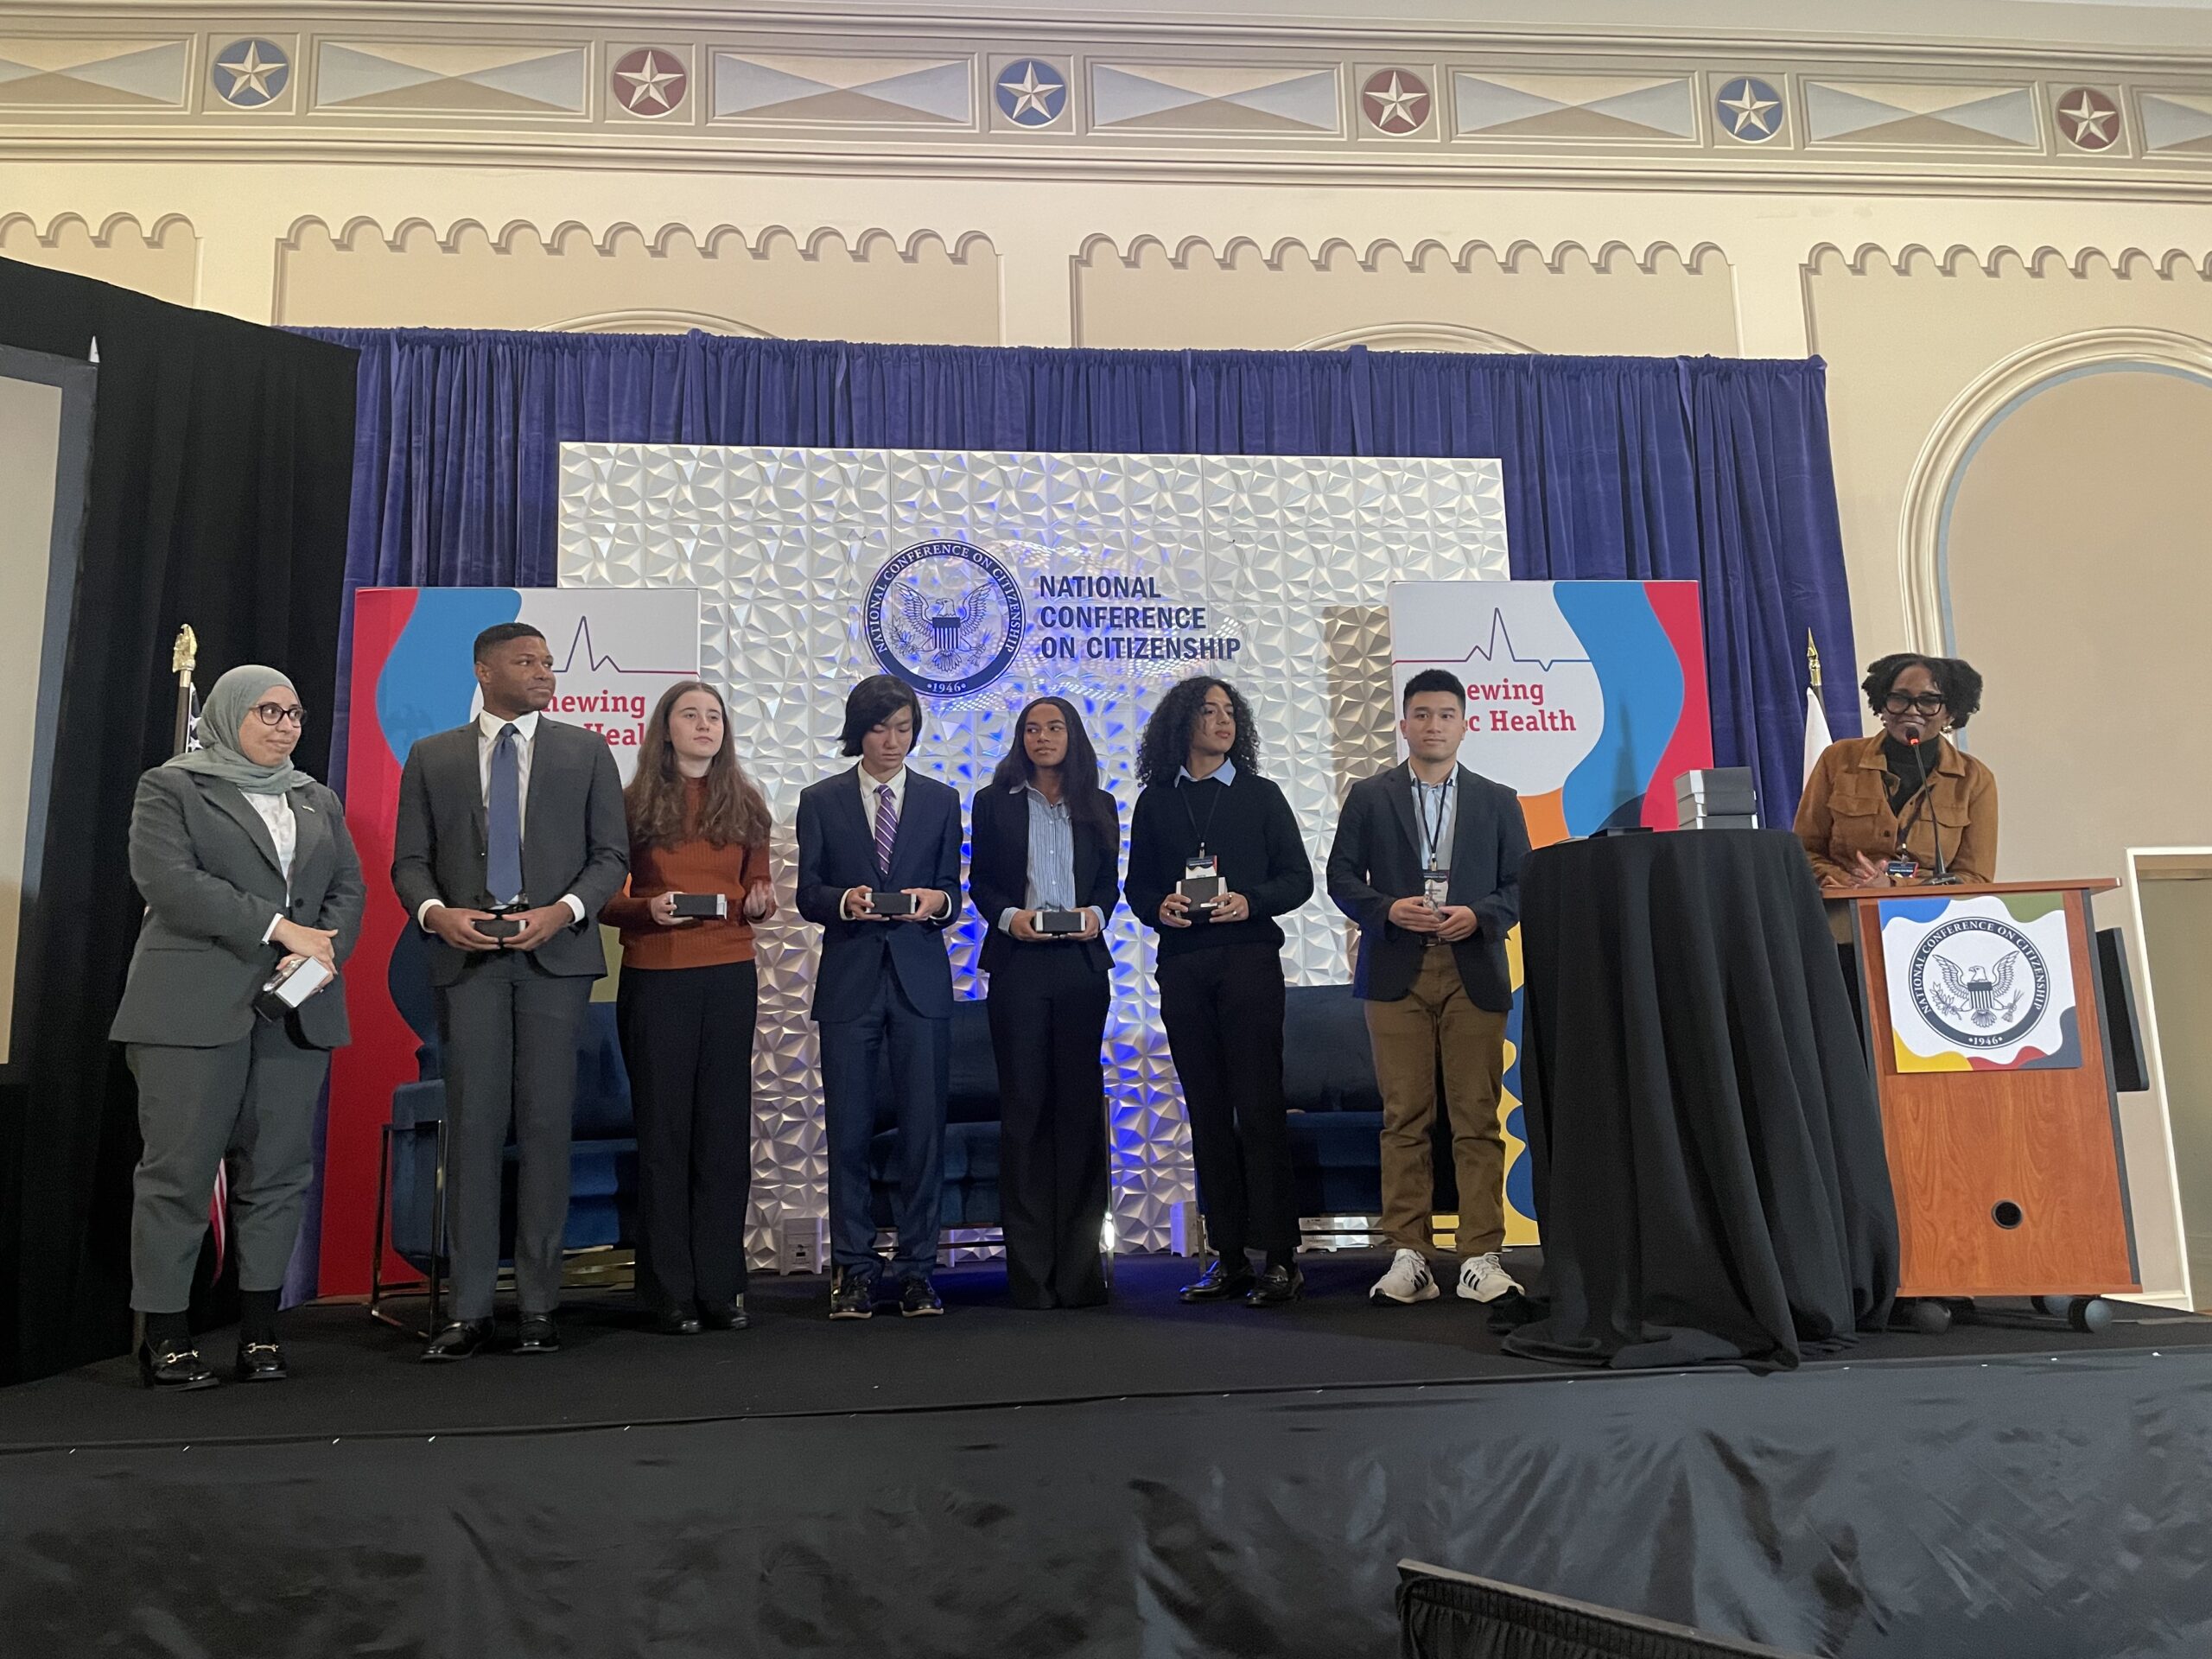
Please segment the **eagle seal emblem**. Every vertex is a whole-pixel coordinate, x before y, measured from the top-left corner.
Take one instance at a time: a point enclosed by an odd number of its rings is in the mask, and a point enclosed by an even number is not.
[[[885,670],[931,697],[954,699],[980,692],[1003,676],[1014,660],[1023,635],[1024,613],[1020,585],[999,559],[964,541],[938,540],[911,545],[886,562],[870,584],[862,612],[870,647]]]
[[[1981,917],[1962,917],[1933,929],[1915,950],[1908,968],[1910,989],[1916,1008],[1935,1030],[1966,1049],[1993,1050],[2008,1046],[2023,1039],[2042,1019],[2050,1001],[2051,976],[2041,952],[2024,933],[2005,924]]]

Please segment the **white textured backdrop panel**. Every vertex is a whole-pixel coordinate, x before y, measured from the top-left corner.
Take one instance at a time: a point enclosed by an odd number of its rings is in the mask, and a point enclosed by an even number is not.
[[[856,680],[880,671],[861,626],[861,600],[877,569],[893,554],[925,539],[960,539],[1015,561],[1016,553],[1116,572],[1160,572],[1244,642],[1229,671],[1255,709],[1262,769],[1286,789],[1317,867],[1316,899],[1284,922],[1292,983],[1338,983],[1348,978],[1346,925],[1317,887],[1339,799],[1349,782],[1395,759],[1385,587],[1390,580],[1504,579],[1509,574],[1500,468],[1495,461],[1046,454],[575,444],[563,446],[558,570],[563,586],[694,586],[701,592],[703,676],[727,692],[741,757],[766,793],[779,824],[772,852],[783,915],[760,931],[754,1205],[747,1236],[755,1263],[772,1266],[780,1219],[823,1212],[825,1173],[813,1027],[806,1016],[817,935],[792,912],[792,821],[800,789],[848,763],[836,754],[844,695]],[[1123,907],[1114,918],[1115,1001],[1107,1032],[1118,1236],[1124,1249],[1166,1249],[1173,1205],[1192,1195],[1187,1136],[1153,984],[1151,936]],[[912,765],[970,798],[1012,741],[1012,717],[1032,695],[1056,690],[1077,703],[1127,822],[1138,732],[1162,688],[1193,667],[1046,671],[1027,663],[960,707],[935,706]],[[957,993],[981,994],[974,960],[982,925],[970,914],[952,943]]]

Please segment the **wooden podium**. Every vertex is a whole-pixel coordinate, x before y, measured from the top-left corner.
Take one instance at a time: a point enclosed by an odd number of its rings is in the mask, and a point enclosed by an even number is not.
[[[1826,892],[1856,951],[1864,1028],[1878,1092],[1901,1236],[1900,1299],[1916,1299],[1915,1323],[1931,1332],[1948,1325],[1952,1304],[1982,1297],[2033,1297],[2050,1314],[2070,1313],[2078,1328],[2100,1329],[2110,1314],[2097,1295],[2139,1289],[2088,896],[2118,884],[2100,880]],[[2050,895],[2064,918],[2063,945],[2075,995],[2075,1064],[2038,1069],[1985,1069],[1959,1057],[1939,1061],[1955,1069],[1908,1071],[1892,1015],[1892,974],[1913,974],[1913,963],[1885,961],[1882,906],[1901,900],[2006,899],[2023,912],[2037,909],[2035,895]],[[1970,1035],[1977,1019],[1992,1014],[1988,976],[1977,969],[1961,975],[1955,965],[1949,975],[1923,974],[1948,1009],[1966,1011],[1946,1019]]]

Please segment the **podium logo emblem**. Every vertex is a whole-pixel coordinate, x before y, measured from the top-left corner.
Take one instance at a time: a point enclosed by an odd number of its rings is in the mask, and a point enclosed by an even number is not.
[[[1020,586],[1007,569],[991,555],[961,540],[918,543],[894,555],[876,574],[865,597],[863,620],[869,645],[886,671],[905,680],[925,696],[956,699],[981,691],[1001,677],[1013,664],[1023,638],[1024,610]]]
[[[1916,1008],[1933,1029],[1966,1049],[1996,1050],[2013,1044],[2040,1022],[2050,1004],[2052,976],[2041,952],[2025,934],[2007,924],[1971,915],[1951,920],[1932,930],[1916,950],[1908,966],[1909,987]]]

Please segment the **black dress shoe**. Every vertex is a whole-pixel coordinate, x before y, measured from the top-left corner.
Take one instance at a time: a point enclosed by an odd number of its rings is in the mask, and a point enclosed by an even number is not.
[[[423,1363],[439,1363],[463,1360],[474,1355],[488,1343],[493,1330],[493,1321],[488,1319],[449,1323],[431,1339],[420,1357]]]
[[[516,1353],[526,1355],[549,1354],[560,1351],[561,1344],[553,1317],[550,1314],[523,1315],[520,1320]],[[696,1333],[697,1328],[695,1321],[691,1329]]]
[[[685,1307],[664,1307],[656,1313],[655,1328],[662,1334],[675,1336],[690,1336],[700,1334],[702,1329],[702,1321],[696,1313]]]
[[[1262,1271],[1246,1299],[1248,1306],[1257,1308],[1283,1306],[1300,1299],[1303,1294],[1305,1281],[1302,1271],[1294,1265],[1287,1266],[1268,1266]]]
[[[943,1315],[945,1311],[943,1300],[929,1278],[918,1274],[906,1277],[901,1283],[899,1302],[901,1317],[907,1318]]]
[[[873,1275],[841,1274],[833,1284],[829,1317],[834,1320],[864,1320],[872,1318],[874,1295],[874,1283]]]
[[[234,1365],[234,1375],[238,1381],[253,1382],[288,1380],[291,1375],[287,1359],[280,1345],[274,1339],[264,1342],[240,1341]]]
[[[1253,1290],[1255,1280],[1248,1262],[1239,1253],[1235,1258],[1217,1255],[1198,1281],[1183,1287],[1179,1294],[1185,1303],[1210,1303],[1243,1299]]]
[[[744,1297],[741,1294],[728,1303],[702,1305],[700,1310],[700,1320],[708,1330],[734,1331],[747,1329],[750,1324]]]
[[[163,1347],[158,1353],[149,1345],[140,1345],[137,1357],[144,1386],[158,1390],[187,1391],[218,1387],[221,1379],[204,1363],[195,1349]]]

